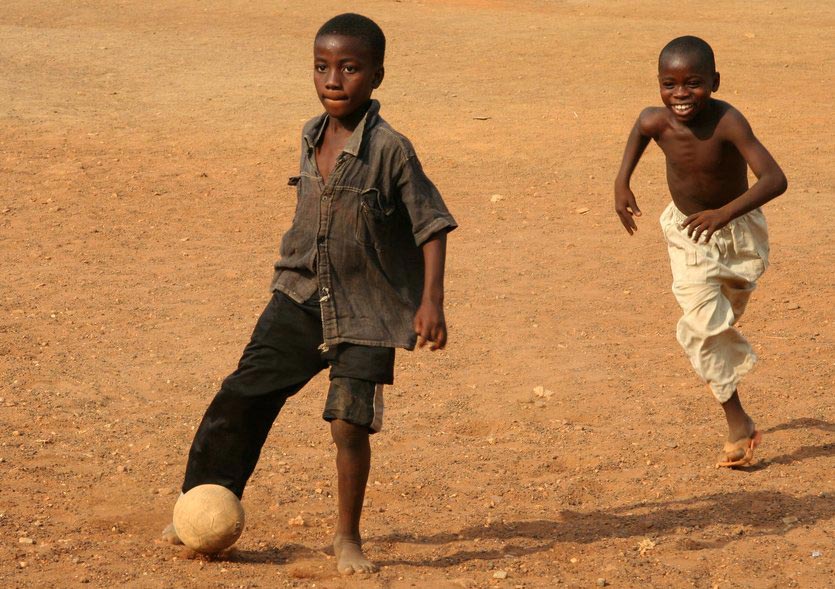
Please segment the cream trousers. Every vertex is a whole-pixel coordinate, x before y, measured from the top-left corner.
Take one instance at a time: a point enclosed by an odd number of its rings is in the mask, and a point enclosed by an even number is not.
[[[672,290],[683,312],[677,326],[677,338],[696,372],[709,386],[719,402],[724,403],[733,395],[739,381],[753,366],[757,358],[748,342],[734,326],[742,315],[759,278],[767,268],[769,247],[766,221],[761,209],[756,209],[736,219],[714,234],[706,244],[703,238],[695,244],[681,225],[686,216],[671,203],[661,215],[660,221],[668,247],[673,278]]]

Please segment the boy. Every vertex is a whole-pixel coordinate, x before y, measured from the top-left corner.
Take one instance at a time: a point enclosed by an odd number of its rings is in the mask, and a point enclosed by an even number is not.
[[[753,133],[746,119],[731,105],[710,97],[718,90],[720,81],[711,47],[698,37],[686,36],[672,40],[660,53],[658,78],[664,107],[650,107],[643,110],[630,134],[615,185],[615,210],[629,235],[638,229],[634,218],[641,215],[628,181],[651,138],[660,146],[666,157],[667,181],[673,199],[660,218],[667,243],[673,277],[673,292],[684,313],[677,326],[677,337],[698,375],[707,383],[724,410],[730,432],[716,467],[733,467],[750,463],[761,436],[752,420],[742,408],[737,389],[738,382],[752,367],[757,358],[745,338],[734,328],[759,278],[767,266],[768,242],[765,218],[759,207],[786,191],[787,181],[779,166]],[[750,167],[758,180],[749,188],[746,167]]]
[[[241,496],[271,426],[283,404],[321,370],[330,366],[330,385],[323,416],[329,422],[337,449],[338,519],[333,543],[338,569],[343,574],[372,572],[377,568],[363,556],[359,524],[370,463],[369,434],[380,430],[383,416],[382,385],[393,383],[394,347],[410,349],[430,343],[430,350],[443,349],[448,336],[442,307],[446,233],[457,226],[437,190],[425,175],[409,141],[390,127],[379,115],[379,103],[370,97],[384,77],[385,36],[372,20],[356,14],[342,14],[326,22],[316,34],[314,45],[314,86],[326,113],[309,121],[303,128],[300,175],[289,179],[299,193],[293,224],[283,237],[272,285],[273,297],[258,321],[236,371],[227,378],[207,410],[191,445],[182,492],[206,483],[221,484]],[[163,534],[168,541],[177,542],[176,531],[170,525]]]

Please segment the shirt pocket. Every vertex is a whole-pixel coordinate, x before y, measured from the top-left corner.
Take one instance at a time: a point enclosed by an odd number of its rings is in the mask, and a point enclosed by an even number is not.
[[[357,200],[356,226],[355,237],[358,243],[367,247],[382,251],[390,246],[394,217],[395,207],[389,198],[377,188],[372,187],[362,191]]]

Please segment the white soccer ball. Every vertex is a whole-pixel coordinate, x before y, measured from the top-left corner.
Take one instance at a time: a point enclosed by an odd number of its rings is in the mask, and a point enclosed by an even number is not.
[[[233,492],[223,486],[212,484],[198,485],[180,496],[175,505],[173,515],[173,524],[179,538],[185,546],[197,552],[208,554],[215,554],[233,545],[241,535],[245,524],[244,510],[238,498]]]

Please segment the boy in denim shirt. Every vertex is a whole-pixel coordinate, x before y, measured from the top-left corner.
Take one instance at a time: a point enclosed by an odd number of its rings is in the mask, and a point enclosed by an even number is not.
[[[330,385],[323,416],[330,424],[337,451],[338,491],[338,521],[333,543],[339,571],[345,574],[377,570],[362,554],[359,524],[370,464],[369,434],[381,430],[383,414],[382,386],[393,382],[394,349],[428,345],[433,350],[444,348],[448,336],[442,307],[446,233],[457,226],[434,185],[426,176],[410,142],[379,117],[380,104],[370,96],[384,78],[385,35],[373,21],[357,14],[342,14],[322,25],[314,41],[314,85],[326,112],[305,124],[302,135],[300,175],[289,179],[299,192],[294,222],[284,236],[272,283],[273,297],[259,319],[236,371],[226,378],[204,416],[191,446],[182,492],[201,484],[221,484],[241,496],[271,427],[283,404],[321,370],[330,367]],[[170,525],[163,534],[169,541],[177,542],[176,531]]]

